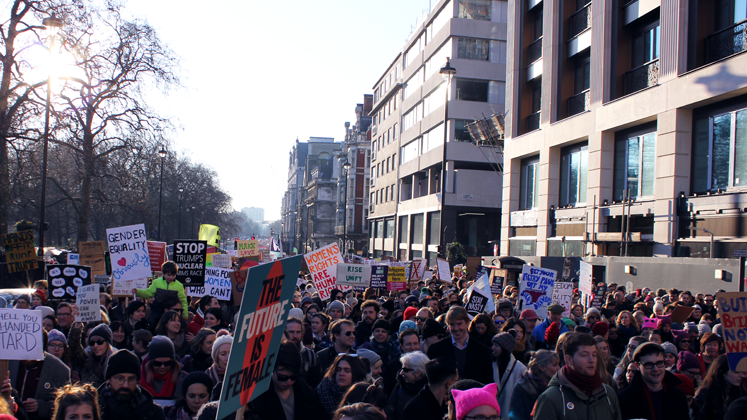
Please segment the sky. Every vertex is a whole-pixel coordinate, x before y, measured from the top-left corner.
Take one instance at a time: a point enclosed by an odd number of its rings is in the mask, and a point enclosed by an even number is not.
[[[279,220],[282,196],[287,186],[289,152],[296,139],[303,141],[311,137],[333,137],[337,141],[344,140],[344,122],[353,122],[355,105],[363,102],[363,94],[372,94],[372,88],[403,47],[418,19],[437,0],[324,0],[315,2],[294,0],[264,2],[231,0],[214,4],[189,0],[128,0],[127,10],[132,16],[146,20],[180,59],[179,73],[183,87],[167,94],[153,94],[148,103],[178,127],[174,140],[175,147],[196,162],[201,162],[217,172],[221,188],[233,197],[233,208],[263,207],[266,220]]]

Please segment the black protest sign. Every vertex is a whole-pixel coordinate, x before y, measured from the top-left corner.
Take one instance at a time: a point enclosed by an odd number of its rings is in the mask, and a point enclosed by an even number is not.
[[[601,309],[604,303],[604,297],[607,290],[606,284],[602,282],[597,284],[597,288],[594,297],[592,301],[591,306],[597,309]]]
[[[469,314],[474,315],[478,314],[483,313],[488,303],[489,298],[481,294],[473,289],[469,296],[468,301],[465,308]]]
[[[196,287],[205,285],[205,271],[207,256],[207,242],[196,240],[174,240],[174,261],[178,267],[177,280],[185,285]]]
[[[76,293],[79,287],[92,284],[91,267],[78,265],[46,265],[46,278],[48,282],[49,296],[49,300],[72,300],[76,299]]]
[[[387,288],[388,267],[381,265],[375,265],[371,267],[371,275],[370,288],[376,289],[384,292]]]

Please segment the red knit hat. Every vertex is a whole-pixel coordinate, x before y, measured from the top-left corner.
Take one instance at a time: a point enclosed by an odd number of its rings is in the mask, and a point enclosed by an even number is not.
[[[34,295],[38,295],[40,298],[42,302],[42,306],[43,305],[46,303],[47,299],[43,290],[39,289],[37,289],[34,293]]]
[[[609,325],[605,322],[598,322],[594,323],[591,329],[593,335],[596,336],[603,336],[607,334],[609,330]]]
[[[404,313],[403,320],[408,320],[416,316],[417,312],[418,312],[418,308],[413,307],[410,307],[406,308]]]

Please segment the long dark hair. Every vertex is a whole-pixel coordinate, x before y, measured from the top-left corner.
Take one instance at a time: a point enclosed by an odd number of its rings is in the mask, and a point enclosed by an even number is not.
[[[696,397],[702,393],[706,393],[706,398],[712,401],[714,406],[720,408],[725,411],[734,399],[741,397],[744,393],[744,385],[739,387],[735,387],[729,384],[724,377],[730,370],[727,355],[719,355],[710,366],[701,386],[696,393]]]
[[[470,323],[468,329],[469,333],[474,334],[478,334],[476,329],[476,325],[481,323],[485,325],[487,329],[484,335],[491,338],[498,333],[498,329],[496,325],[487,314],[482,313],[475,316]]]
[[[366,374],[363,364],[358,357],[346,354],[339,354],[336,358],[331,366],[327,370],[324,376],[334,382],[336,371],[340,362],[345,360],[350,366],[353,379],[353,384],[365,380]]]
[[[167,331],[167,324],[175,318],[177,318],[180,322],[180,329],[179,333],[183,333],[181,323],[181,317],[176,311],[167,310],[161,317],[157,325],[156,331],[156,335],[168,336]]]
[[[124,326],[122,322],[118,321],[111,321],[110,328],[113,334],[121,328],[124,334],[124,337],[121,343],[123,344],[114,343],[114,339],[112,338],[113,345],[119,349],[124,348],[130,343],[130,334]]]

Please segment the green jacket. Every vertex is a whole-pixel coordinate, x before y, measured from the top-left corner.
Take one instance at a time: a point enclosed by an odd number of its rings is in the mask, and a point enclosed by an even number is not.
[[[137,289],[136,296],[146,299],[153,298],[156,294],[157,289],[162,289],[172,291],[176,291],[182,306],[183,318],[188,319],[188,303],[184,287],[179,281],[175,280],[169,284],[162,277],[153,280],[152,284],[146,289]]]
[[[534,410],[533,420],[622,420],[621,413],[617,397],[613,389],[605,384],[593,392],[591,398],[570,383],[560,369],[555,376],[549,382],[548,387],[538,398]]]

